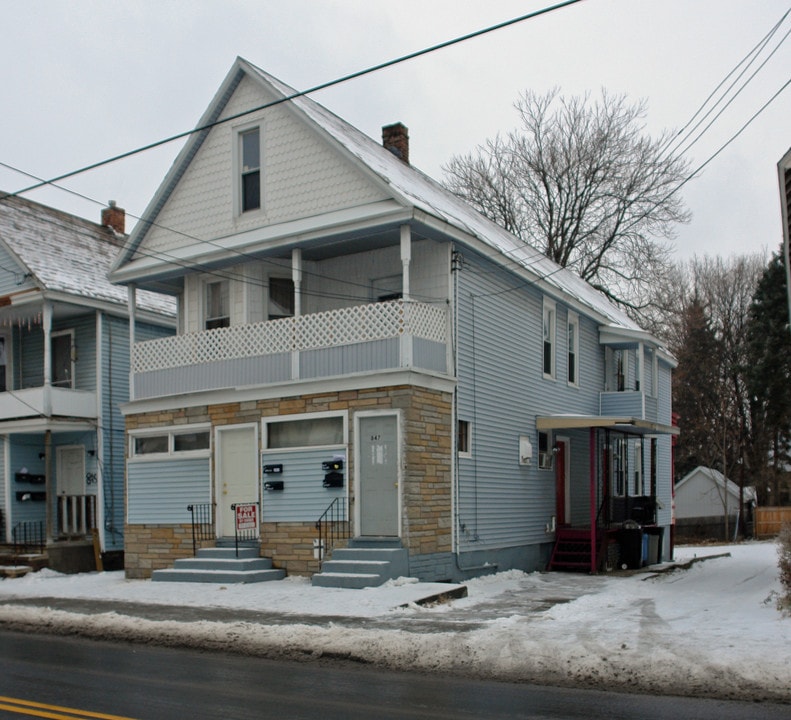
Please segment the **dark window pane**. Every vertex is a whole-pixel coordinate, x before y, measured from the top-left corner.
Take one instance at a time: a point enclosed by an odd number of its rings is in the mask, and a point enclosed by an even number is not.
[[[260,171],[253,171],[242,175],[242,210],[243,212],[260,208]]]
[[[192,433],[176,434],[174,437],[174,452],[182,452],[196,450],[203,450],[209,448],[209,432],[206,431]]]

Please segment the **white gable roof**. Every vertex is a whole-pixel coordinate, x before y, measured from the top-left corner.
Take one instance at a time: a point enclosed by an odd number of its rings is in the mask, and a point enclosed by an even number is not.
[[[119,251],[120,243],[111,229],[64,212],[18,197],[9,197],[0,202],[0,240],[17,260],[23,272],[29,276],[34,287],[42,292],[60,293],[70,296],[77,302],[81,299],[113,303],[125,314],[127,307],[127,293],[126,288],[111,284],[107,276],[112,263]],[[138,295],[138,308],[170,318],[175,317],[175,303],[173,299],[159,294],[141,291]]]
[[[185,146],[134,230],[124,251],[119,257],[113,269],[118,270],[129,260],[145,238],[146,230],[152,224],[202,143],[211,124],[215,122],[238,84],[241,72],[284,98],[331,142],[337,143],[362,166],[379,178],[401,204],[440,221],[458,232],[461,242],[475,240],[494,250],[492,257],[510,268],[519,267],[530,274],[545,291],[585,307],[604,325],[634,333],[640,340],[659,345],[657,340],[641,330],[632,319],[605,296],[571,271],[561,267],[542,253],[489,220],[438,183],[412,166],[406,164],[375,141],[307,96],[303,95],[242,58],[237,58],[194,133]]]

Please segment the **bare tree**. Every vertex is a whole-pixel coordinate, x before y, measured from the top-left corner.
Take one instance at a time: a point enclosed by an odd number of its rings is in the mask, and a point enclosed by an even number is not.
[[[644,133],[645,102],[630,105],[625,96],[612,96],[603,91],[599,100],[591,101],[589,95],[564,99],[556,88],[544,95],[524,91],[515,105],[522,123],[519,130],[490,139],[470,154],[453,157],[445,167],[445,186],[497,223],[565,267],[573,268],[580,276],[618,301],[637,311],[646,304],[647,285],[662,280],[668,268],[670,248],[665,241],[673,238],[675,225],[690,219],[677,191],[688,172],[688,163],[668,152],[669,136],[663,135],[654,141]]]

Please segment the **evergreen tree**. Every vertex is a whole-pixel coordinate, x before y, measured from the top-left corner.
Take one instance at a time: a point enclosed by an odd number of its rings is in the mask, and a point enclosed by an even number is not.
[[[677,353],[678,366],[673,375],[673,407],[679,418],[680,435],[675,456],[676,477],[681,478],[697,466],[718,467],[722,464],[719,439],[722,415],[720,385],[721,381],[720,362],[722,355],[720,344],[713,329],[707,312],[699,297],[695,296],[684,309]]]
[[[782,252],[774,255],[759,281],[750,310],[747,379],[749,392],[752,429],[752,442],[751,465],[753,478],[756,483],[760,504],[776,504],[781,502],[782,479],[789,464],[789,444],[791,432],[791,333],[789,329],[788,304],[784,262]]]

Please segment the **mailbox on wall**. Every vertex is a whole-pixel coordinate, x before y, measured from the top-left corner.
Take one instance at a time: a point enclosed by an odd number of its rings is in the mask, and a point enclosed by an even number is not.
[[[280,480],[266,480],[264,483],[264,490],[269,491],[280,491],[284,490],[284,481]]]

